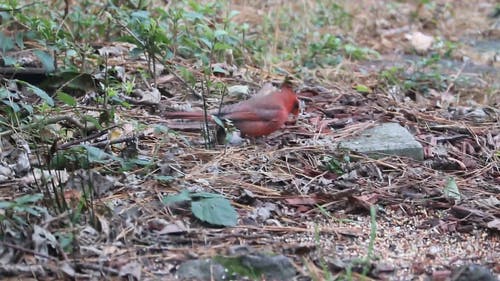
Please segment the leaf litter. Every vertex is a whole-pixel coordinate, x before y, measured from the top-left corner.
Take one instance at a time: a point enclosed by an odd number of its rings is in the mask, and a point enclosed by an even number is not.
[[[286,255],[294,263],[299,280],[308,280],[306,276],[324,277],[324,267],[335,274],[352,268],[356,260],[368,256],[371,240],[375,239],[368,278],[402,280],[430,276],[435,279],[452,277],[454,269],[474,271],[460,266],[475,263],[491,268],[496,274],[500,273],[499,205],[500,183],[500,113],[493,103],[468,105],[451,101],[448,89],[442,97],[438,95],[408,97],[399,89],[377,89],[377,76],[354,71],[364,67],[351,62],[352,78],[357,85],[319,77],[298,87],[304,108],[297,123],[256,143],[239,146],[219,146],[215,149],[203,149],[200,124],[185,125],[167,123],[157,114],[150,114],[147,107],[158,106],[159,90],[146,88],[140,92],[142,106],[119,112],[127,120],[140,120],[150,129],[160,124],[168,128],[167,133],[149,130],[135,136],[138,142],[137,154],[152,159],[162,159],[154,172],[138,169],[123,177],[116,175],[116,185],[105,175],[99,187],[78,184],[93,191],[96,222],[81,222],[70,227],[62,228],[71,218],[66,212],[57,217],[44,217],[31,236],[32,244],[15,245],[15,241],[31,238],[8,221],[4,226],[6,236],[1,245],[2,274],[14,274],[82,278],[122,276],[145,280],[172,278],[184,261],[230,254],[232,245],[247,245],[259,251]],[[424,147],[425,162],[394,156],[373,159],[339,150],[337,144],[376,124],[387,120],[396,121],[410,130]],[[173,208],[160,202],[183,191],[217,193],[230,200],[239,217],[236,227],[212,228],[204,221],[195,219],[187,205],[178,204]],[[281,77],[257,69],[261,77],[252,77],[253,81],[216,76],[235,92],[257,91],[260,78],[279,81]],[[17,178],[10,175],[20,171],[13,169],[2,182],[2,200],[12,200],[29,191],[27,184],[13,192],[8,187],[33,181],[31,174]],[[407,28],[387,29],[402,20],[396,15],[389,22],[376,24],[393,38],[404,37]],[[64,254],[60,245],[63,235],[76,235],[74,253]],[[175,77],[167,76],[160,81],[178,93],[188,92]],[[185,104],[185,96],[176,94],[162,99],[161,103],[173,107]],[[2,158],[8,161],[4,169],[22,164],[26,154]],[[110,151],[99,168],[91,172],[97,174],[113,167],[108,162],[117,151]],[[377,208],[376,237],[369,236],[372,229],[370,214],[372,206]],[[389,48],[398,39],[383,39],[378,48]],[[21,202],[16,202],[16,212],[34,212]],[[90,209],[82,192],[71,195]],[[209,98],[209,104],[215,108],[219,100]],[[197,206],[194,212],[206,213],[202,206]],[[200,101],[193,97],[193,104],[200,106]],[[358,271],[353,273],[354,279],[361,278]],[[162,180],[151,177],[156,172]]]

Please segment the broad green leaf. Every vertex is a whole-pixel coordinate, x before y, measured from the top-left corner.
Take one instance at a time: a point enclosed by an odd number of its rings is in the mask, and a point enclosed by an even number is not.
[[[130,51],[129,55],[133,58],[137,58],[141,56],[143,53],[144,55],[144,49],[140,48],[134,48]]]
[[[212,119],[216,124],[222,128],[225,128],[225,124],[224,123],[220,118],[215,115],[211,115]]]
[[[24,218],[20,216],[17,215],[13,215],[12,218],[15,223],[15,224],[24,225],[24,226],[28,225],[28,224]]]
[[[41,214],[40,210],[37,208],[35,208],[30,206],[26,206],[23,208],[24,212],[25,212],[35,216],[40,216]]]
[[[26,110],[29,114],[33,114],[34,113],[33,106],[30,104],[22,104],[22,108]]]
[[[229,72],[223,68],[219,65],[217,65],[213,66],[213,70],[212,68],[213,73],[220,73],[225,75],[229,75]]]
[[[214,50],[219,51],[223,51],[227,50],[231,48],[231,46],[225,43],[220,42],[216,42],[214,46]]]
[[[92,116],[86,115],[83,119],[87,122],[89,122],[96,126],[96,128],[101,129],[102,129],[102,127],[98,119]]]
[[[106,163],[110,161],[113,157],[102,149],[87,145],[80,145],[83,147],[87,150],[88,161],[91,163]]]
[[[184,80],[189,83],[194,84],[196,81],[196,79],[194,75],[189,69],[185,67],[179,66],[177,68],[181,75]]]
[[[191,200],[191,198],[188,190],[184,190],[179,193],[174,195],[169,195],[162,198],[162,203],[168,206],[169,205],[171,205],[175,203],[189,201]]]
[[[133,158],[132,159],[128,159],[127,162],[129,162],[131,164],[142,166],[146,166],[151,164],[151,160],[149,159]]]
[[[59,232],[55,234],[59,242],[61,247],[68,252],[71,252],[73,249],[74,234],[70,233]]]
[[[14,202],[8,201],[0,201],[0,209],[5,209],[12,208],[15,204]]]
[[[54,58],[47,52],[40,50],[35,50],[34,53],[40,60],[46,72],[53,72],[55,69],[54,62]]]
[[[43,100],[50,106],[54,106],[54,102],[52,98],[43,90],[27,82],[20,80],[16,80],[17,83],[24,85]]]
[[[212,49],[213,45],[211,41],[208,39],[204,37],[202,37],[198,39],[205,44],[209,49]]]
[[[14,112],[16,113],[20,111],[20,108],[18,104],[10,100],[5,99],[1,101],[3,102],[1,103],[3,103],[10,107],[13,111]]]
[[[93,77],[91,74],[78,72],[79,71],[66,71],[51,75],[40,84],[40,87],[46,89],[53,89],[55,90],[64,87],[64,89],[68,89],[80,91],[85,91],[96,90],[95,82]]]
[[[17,203],[15,204],[20,204],[34,203],[38,201],[43,198],[43,194],[39,193],[35,193],[37,194],[30,194],[24,195],[13,200]]]
[[[187,20],[193,21],[198,20],[202,20],[204,18],[203,14],[195,12],[193,12],[189,11],[191,12],[186,12],[184,15]]]
[[[221,195],[216,193],[204,192],[197,192],[192,194],[191,193],[191,197],[195,199],[200,198],[225,198]]]
[[[16,64],[17,62],[17,61],[14,57],[8,56],[3,56],[4,65],[7,66],[12,66]]]
[[[133,18],[145,20],[148,19],[150,19],[150,15],[149,11],[143,10],[139,10],[141,11],[136,11],[131,13],[131,17]]]
[[[3,53],[10,50],[14,47],[14,43],[11,37],[6,35],[2,32],[0,32],[0,49],[2,52]]]
[[[238,215],[227,199],[223,198],[207,198],[197,201],[191,201],[191,207],[192,211],[196,218],[200,219],[200,220],[214,225],[225,226],[235,226],[237,223]]]
[[[461,199],[461,195],[455,180],[453,177],[449,177],[447,181],[446,185],[444,189],[444,196],[448,198],[451,198],[457,200],[457,201]]]
[[[1,87],[0,90],[0,99],[2,99],[7,98],[11,96],[11,92],[4,87]]]
[[[80,54],[77,53],[79,52],[74,49],[70,49],[66,51],[66,56],[69,57],[76,57]]]
[[[226,30],[218,29],[219,30],[215,30],[214,35],[217,39],[221,40],[222,37],[228,34]]]
[[[75,98],[68,94],[60,91],[57,94],[57,99],[65,104],[73,107],[77,105],[77,102]]]

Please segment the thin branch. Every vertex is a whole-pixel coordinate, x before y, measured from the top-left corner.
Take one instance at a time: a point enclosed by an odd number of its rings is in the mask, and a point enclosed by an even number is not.
[[[18,131],[22,131],[37,127],[42,126],[49,124],[53,124],[57,123],[61,121],[66,121],[78,127],[79,129],[89,131],[95,129],[95,125],[87,125],[83,124],[72,116],[68,115],[59,115],[61,116],[50,117],[52,118],[43,119],[37,122],[21,126],[16,130],[9,130],[2,132],[0,132],[0,137],[4,137],[9,136],[17,132]]]

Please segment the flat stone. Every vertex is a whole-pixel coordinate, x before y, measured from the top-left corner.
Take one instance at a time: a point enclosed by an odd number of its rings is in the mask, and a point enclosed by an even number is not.
[[[240,259],[242,265],[256,272],[261,272],[265,280],[292,280],[296,273],[295,267],[289,258],[283,255],[279,255],[273,256],[267,254],[261,253],[251,254],[241,256]]]
[[[369,155],[370,157],[379,158],[388,155],[394,155],[412,158],[416,160],[423,160],[424,157],[422,145],[416,141],[411,133],[397,123],[384,123],[366,130],[359,135],[349,140],[340,143],[340,148],[346,148],[350,150]]]
[[[182,263],[179,267],[177,271],[177,276],[179,280],[192,280],[209,281],[214,280],[218,281],[227,280],[225,268],[221,265],[215,262],[210,259],[202,259],[198,260],[189,260]]]

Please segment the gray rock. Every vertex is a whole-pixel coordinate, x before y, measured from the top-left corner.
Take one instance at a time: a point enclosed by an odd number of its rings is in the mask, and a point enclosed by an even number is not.
[[[272,280],[276,281],[287,280],[291,280],[296,274],[295,268],[289,258],[283,255],[271,256],[261,253],[256,254],[252,254],[246,255],[241,256],[241,264],[249,268],[253,269],[257,272],[261,272],[265,276],[264,280]]]
[[[197,280],[201,281],[208,280],[206,281],[215,280],[219,281],[226,280],[226,273],[225,268],[221,265],[215,262],[210,259],[204,259],[200,260],[189,260],[185,262],[180,265],[177,271],[177,275],[178,279],[183,280]]]
[[[450,280],[455,281],[498,281],[498,280],[491,271],[487,268],[481,265],[473,264],[464,265],[454,270],[453,274]]]
[[[408,157],[418,160],[423,160],[423,148],[421,144],[414,139],[411,133],[397,123],[384,123],[375,127],[365,130],[361,135],[347,141],[340,142],[340,147],[366,154],[372,157],[379,157],[385,155],[394,155]]]

